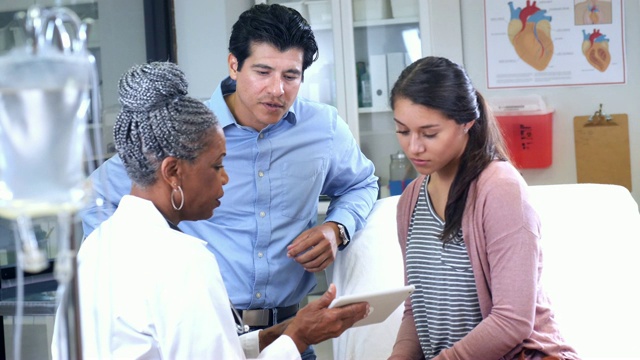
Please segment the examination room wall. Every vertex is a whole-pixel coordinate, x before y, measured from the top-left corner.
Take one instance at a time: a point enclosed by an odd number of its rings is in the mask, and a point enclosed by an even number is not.
[[[531,185],[569,183],[577,183],[573,121],[575,116],[593,115],[601,102],[605,112],[609,114],[628,114],[632,188],[632,194],[636,202],[640,203],[640,23],[636,20],[640,14],[640,0],[623,0],[624,12],[624,29],[626,56],[626,85],[604,85],[545,87],[526,89],[488,90],[486,82],[486,64],[484,30],[484,10],[483,1],[473,0],[461,0],[462,39],[464,64],[478,89],[488,98],[538,94],[542,96],[547,105],[555,110],[553,117],[553,146],[552,166],[542,169],[525,169],[521,171],[527,181]]]
[[[577,183],[573,122],[573,117],[593,114],[602,102],[604,111],[611,114],[628,114],[631,162],[632,194],[640,204],[640,73],[640,23],[636,21],[640,11],[640,0],[623,0],[625,17],[624,21],[626,58],[626,85],[612,85],[567,86],[501,90],[488,90],[486,82],[486,60],[484,30],[484,2],[479,0],[464,0],[454,3],[450,1],[428,0],[432,25],[431,39],[433,55],[444,55],[463,62],[475,85],[487,98],[536,94],[541,95],[547,105],[555,110],[553,117],[553,150],[551,167],[541,169],[523,169],[522,174],[530,185],[569,183]],[[243,0],[237,2],[194,0],[187,2],[176,2],[176,27],[178,42],[178,61],[187,74],[194,94],[199,97],[208,98],[220,79],[227,74],[226,63],[226,48],[230,28],[239,13],[252,5],[255,1]],[[461,36],[457,38],[458,31],[457,24],[461,24]],[[206,21],[194,21],[206,16],[210,18]],[[446,41],[442,41],[443,31],[447,32]],[[203,34],[214,34],[214,36],[200,36]],[[462,59],[457,59],[461,49]]]

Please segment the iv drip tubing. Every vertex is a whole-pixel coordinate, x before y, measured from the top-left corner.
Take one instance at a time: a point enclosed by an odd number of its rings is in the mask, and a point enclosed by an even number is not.
[[[13,358],[16,360],[20,360],[21,341],[22,333],[23,311],[24,289],[24,278],[22,262],[23,253],[21,249],[19,235],[17,231],[15,233],[16,259],[17,263],[16,270],[16,278],[17,282],[16,295],[16,312],[14,324],[14,345]]]

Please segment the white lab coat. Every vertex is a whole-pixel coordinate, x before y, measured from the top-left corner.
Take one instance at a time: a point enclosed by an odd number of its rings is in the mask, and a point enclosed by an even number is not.
[[[87,359],[242,359],[249,357],[264,359],[301,359],[296,347],[289,336],[282,336],[258,355],[258,331],[238,337],[227,293],[214,255],[206,249],[206,242],[172,229],[150,201],[128,195],[122,199],[116,212],[83,242],[78,255],[78,264],[83,355]],[[57,316],[52,346],[53,359],[58,357],[59,320]]]

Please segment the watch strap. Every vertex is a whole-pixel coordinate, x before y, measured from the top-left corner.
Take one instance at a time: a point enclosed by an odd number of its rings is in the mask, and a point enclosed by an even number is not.
[[[334,221],[330,221],[337,225],[339,231],[339,235],[341,240],[341,245],[337,246],[339,250],[342,250],[349,244],[350,240],[348,233],[344,225]]]

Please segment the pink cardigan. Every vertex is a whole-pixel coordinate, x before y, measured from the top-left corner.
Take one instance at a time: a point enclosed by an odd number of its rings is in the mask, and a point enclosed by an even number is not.
[[[542,269],[542,255],[539,242],[540,234],[539,217],[528,201],[527,185],[515,168],[509,162],[495,161],[484,170],[470,189],[462,221],[463,235],[473,269],[483,320],[469,333],[450,348],[441,352],[435,359],[512,359],[524,348],[533,349],[565,359],[579,359],[574,349],[567,345],[560,334],[547,298],[539,281]],[[405,302],[405,311],[391,358],[404,359],[422,359],[423,355],[416,332],[410,298]],[[410,220],[425,176],[421,176],[409,185],[399,200],[397,212],[398,236],[405,263],[405,282],[407,282],[406,271],[406,244]]]

